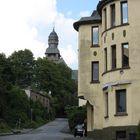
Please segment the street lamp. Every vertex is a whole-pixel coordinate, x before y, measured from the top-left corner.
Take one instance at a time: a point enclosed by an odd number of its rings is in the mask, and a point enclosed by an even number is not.
[[[53,93],[49,90],[48,94],[49,92],[49,96],[50,95]]]

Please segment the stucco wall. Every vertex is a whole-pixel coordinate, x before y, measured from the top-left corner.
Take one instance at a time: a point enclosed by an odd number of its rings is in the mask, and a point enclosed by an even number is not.
[[[89,106],[88,111],[88,122],[90,125],[88,128],[89,131],[93,130],[94,128],[101,129],[102,127],[102,121],[95,121],[91,123],[91,120],[102,120],[102,98],[102,87],[100,83],[91,83],[91,69],[92,71],[91,65],[92,61],[99,61],[99,79],[102,84],[102,75],[101,77],[102,69],[102,64],[101,59],[102,61],[102,54],[101,56],[102,51],[101,42],[101,37],[99,40],[99,47],[90,47],[92,46],[92,42],[91,37],[92,39],[92,34],[91,32],[92,26],[99,26],[99,36],[101,36],[101,26],[97,24],[92,24],[90,25],[84,25],[80,26],[79,31],[79,65],[78,78],[79,76],[78,83],[78,95],[80,96],[84,96],[84,98],[88,100],[93,107],[95,113],[93,114],[95,115],[90,115],[93,113]],[[97,55],[95,57],[94,53],[95,51]]]
[[[122,126],[133,125],[137,125],[139,120],[140,120],[140,108],[139,104],[140,94],[140,54],[140,39],[139,41],[140,33],[140,17],[137,10],[139,9],[140,1],[136,0],[128,0],[128,8],[129,24],[124,26],[120,26],[121,25],[120,14],[120,1],[115,1],[116,11],[116,26],[118,26],[118,27],[111,29],[105,32],[103,29],[102,40],[103,48],[107,48],[108,52],[107,56],[108,62],[107,61],[108,68],[107,66],[108,71],[111,70],[111,46],[115,44],[116,46],[117,62],[117,66],[118,70],[110,72],[107,73],[103,75],[103,85],[109,83],[119,81],[130,81],[131,83],[132,84],[118,86],[114,87],[111,88],[111,91],[109,91],[109,115],[110,115],[108,119],[104,120],[104,127],[112,126]],[[124,116],[116,117],[114,116],[115,110],[115,90],[117,89],[126,89],[127,91],[127,110],[128,116]],[[118,69],[122,67],[122,55],[121,57],[122,48],[121,44],[128,42],[129,44],[129,63],[130,69],[124,69],[122,74],[121,71],[123,71]],[[110,11],[110,4],[113,4],[111,3],[105,6],[107,10],[107,14],[109,15]],[[124,38],[123,33],[124,29],[126,31],[126,35]],[[110,21],[110,17],[111,16],[107,16],[107,21]],[[107,27],[110,28],[110,22],[108,22]],[[114,33],[114,40],[112,40],[112,33]],[[103,39],[106,35],[106,41],[105,43]],[[104,19],[102,22],[104,23]]]
[[[95,24],[80,25],[79,30],[79,62],[78,85],[78,95],[83,97],[90,102],[87,106],[88,131],[92,131],[92,130],[105,128],[113,126],[130,126],[137,125],[140,119],[140,106],[139,102],[140,98],[140,17],[138,11],[140,7],[140,0],[128,0],[128,24],[121,25],[121,13],[120,0],[116,0],[102,7],[107,9],[107,29],[105,32],[104,21],[104,16],[102,13],[102,24]],[[116,112],[116,93],[115,95],[117,89],[126,89],[126,97],[127,115],[123,116],[115,116]],[[99,75],[100,83],[94,84],[96,83],[91,83],[91,61],[99,61]],[[125,68],[126,69],[122,68],[122,43],[129,43],[129,67]],[[95,48],[91,46],[91,30],[92,26],[99,26],[99,43],[100,47]],[[104,86],[115,82],[122,84],[118,84],[108,87],[107,90],[109,98],[109,111],[108,118],[104,118],[105,116],[105,100],[104,95],[105,91],[103,91]],[[110,26],[110,5],[115,3],[116,11],[116,26],[112,28]],[[116,56],[117,62],[116,69],[112,71],[111,68],[111,46],[116,44]],[[107,71],[105,71],[104,65],[105,61],[104,56],[104,48],[107,48]],[[97,56],[93,55],[96,50]],[[114,39],[112,38],[112,34],[114,34]],[[125,31],[126,35],[123,35]],[[93,111],[93,115],[91,115],[92,111]],[[93,110],[92,109],[93,105]]]

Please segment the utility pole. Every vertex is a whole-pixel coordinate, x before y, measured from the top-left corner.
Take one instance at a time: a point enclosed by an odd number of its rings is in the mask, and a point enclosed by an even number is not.
[[[31,118],[30,118],[32,123],[32,111],[33,111],[32,107],[30,111],[31,111],[30,117],[31,117]]]
[[[21,122],[21,118],[19,118],[19,122],[18,129],[20,129]]]

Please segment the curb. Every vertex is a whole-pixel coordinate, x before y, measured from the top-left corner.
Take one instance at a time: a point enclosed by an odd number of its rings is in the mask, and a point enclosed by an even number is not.
[[[66,138],[63,140],[94,140],[90,138],[85,138],[77,137],[75,138]]]
[[[5,136],[14,135],[14,133],[0,133],[0,136]]]
[[[27,130],[23,131],[19,130],[11,132],[12,133],[0,133],[0,136],[4,136],[15,135],[25,134],[28,133],[34,129],[28,129],[30,130],[25,131]]]

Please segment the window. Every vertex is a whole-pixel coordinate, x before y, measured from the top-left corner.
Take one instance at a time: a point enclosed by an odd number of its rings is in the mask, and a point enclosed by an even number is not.
[[[116,45],[112,45],[114,46],[111,46],[112,52],[112,69],[115,69],[116,67]]]
[[[95,47],[99,46],[99,27],[92,27],[92,43],[93,47]]]
[[[128,23],[128,6],[127,1],[123,1],[125,2],[121,2],[121,20],[122,24]]]
[[[117,90],[116,93],[116,113],[126,113],[126,89],[122,90]]]
[[[116,138],[117,140],[120,139],[125,139],[126,137],[126,131],[117,131],[116,134]]]
[[[104,64],[105,68],[105,71],[107,71],[107,48],[105,48],[104,50],[104,54],[105,66]]]
[[[104,21],[105,31],[107,28],[107,12],[105,8],[104,10]]]
[[[132,140],[136,140],[137,134],[134,130],[133,132],[130,132],[129,135],[129,139]]]
[[[99,82],[99,62],[92,62],[92,82]]]
[[[104,36],[104,43],[106,43],[106,36]]]
[[[124,43],[123,45],[122,43],[122,67],[129,67],[129,47],[128,43]]]
[[[109,117],[108,116],[108,92],[106,92],[105,95],[105,118]]]
[[[112,40],[114,40],[114,33],[112,33]]]
[[[126,37],[126,30],[123,30],[123,37]]]
[[[115,4],[111,5],[111,27],[114,27],[115,25]]]

